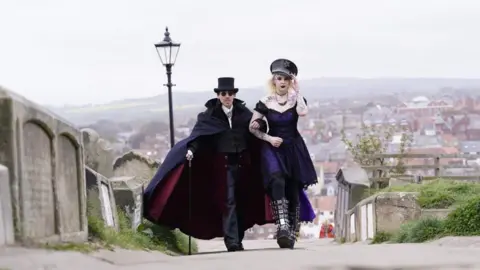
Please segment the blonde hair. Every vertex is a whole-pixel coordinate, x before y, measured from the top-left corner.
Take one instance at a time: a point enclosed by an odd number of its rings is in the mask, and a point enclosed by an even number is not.
[[[273,73],[267,82],[267,90],[270,95],[272,95],[276,93],[276,87],[274,81],[276,75],[274,74]],[[290,80],[288,90],[289,92],[292,88],[292,84]]]

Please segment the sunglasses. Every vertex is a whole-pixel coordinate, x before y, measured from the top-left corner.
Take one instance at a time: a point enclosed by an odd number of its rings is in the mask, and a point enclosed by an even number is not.
[[[284,76],[280,75],[277,75],[275,79],[280,81],[284,80],[286,81],[290,81],[291,79],[291,77]]]
[[[220,92],[220,95],[223,96],[229,95],[227,96],[232,96],[236,93],[233,91],[224,91]]]

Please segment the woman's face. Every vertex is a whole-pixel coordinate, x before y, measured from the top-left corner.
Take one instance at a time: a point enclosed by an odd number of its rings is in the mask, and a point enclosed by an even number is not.
[[[284,93],[289,90],[291,79],[289,76],[280,75],[276,74],[278,75],[274,75],[273,81],[277,91]]]

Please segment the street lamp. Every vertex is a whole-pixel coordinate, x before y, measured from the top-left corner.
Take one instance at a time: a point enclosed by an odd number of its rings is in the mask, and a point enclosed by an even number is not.
[[[173,114],[172,90],[172,86],[175,86],[171,81],[172,68],[175,63],[181,44],[173,42],[171,38],[167,26],[164,36],[164,39],[160,42],[154,45],[162,64],[166,67],[166,71],[168,82],[163,85],[168,87],[169,111],[170,138],[171,144],[171,148],[173,148],[175,141]]]

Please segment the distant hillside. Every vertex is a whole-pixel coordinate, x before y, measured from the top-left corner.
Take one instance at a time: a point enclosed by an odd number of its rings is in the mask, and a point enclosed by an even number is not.
[[[418,92],[427,95],[432,94],[442,88],[470,89],[475,88],[480,88],[480,79],[421,78],[374,78],[370,79],[350,78],[320,78],[301,81],[301,91],[310,100],[319,100],[370,96],[377,94],[409,93]],[[104,105],[69,107],[48,107],[54,112],[79,125],[83,125],[95,122],[100,119],[131,121],[137,119],[147,119],[167,120],[168,110],[168,97],[165,93],[157,96],[146,98],[115,101]],[[175,92],[173,97],[175,109],[175,118],[178,123],[186,120],[202,109],[204,102],[209,98],[214,97],[213,90],[194,92]],[[252,107],[266,92],[264,87],[258,87],[247,89],[240,89],[238,97],[246,102],[248,107]]]

